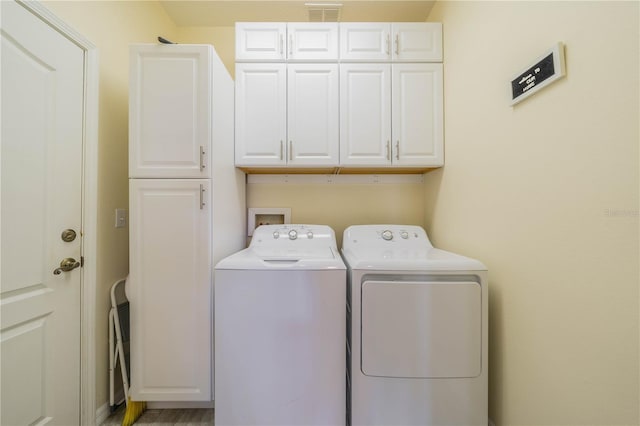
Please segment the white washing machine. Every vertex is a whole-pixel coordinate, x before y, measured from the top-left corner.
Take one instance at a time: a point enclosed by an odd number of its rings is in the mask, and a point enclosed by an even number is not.
[[[219,262],[215,269],[215,375],[215,425],[344,425],[346,421],[346,327],[346,268],[337,249],[334,232],[330,227],[319,225],[267,225],[256,228],[249,247]]]
[[[487,356],[487,312],[488,300],[486,267],[478,261],[434,248],[422,227],[393,225],[364,225],[348,227],[344,233],[342,252],[348,268],[348,356],[349,410],[352,425],[487,425]]]

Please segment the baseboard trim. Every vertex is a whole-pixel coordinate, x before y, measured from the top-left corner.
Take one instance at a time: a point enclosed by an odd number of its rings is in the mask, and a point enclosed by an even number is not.
[[[95,416],[96,420],[96,425],[100,425],[105,422],[106,418],[107,419],[111,413],[110,407],[108,401],[101,406],[97,409]]]
[[[152,402],[148,401],[147,404],[147,408],[154,409],[198,409],[203,408],[207,409],[210,408],[214,408],[214,401],[192,402],[184,402],[180,401],[176,402],[168,402],[162,401]]]

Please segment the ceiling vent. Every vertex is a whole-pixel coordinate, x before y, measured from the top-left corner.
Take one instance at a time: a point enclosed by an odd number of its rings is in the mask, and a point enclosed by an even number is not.
[[[305,3],[305,5],[308,9],[309,21],[312,22],[338,22],[340,18],[340,13],[342,4],[330,3]]]

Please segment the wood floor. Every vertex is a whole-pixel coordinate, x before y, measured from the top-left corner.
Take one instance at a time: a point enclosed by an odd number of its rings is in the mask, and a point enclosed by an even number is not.
[[[168,425],[191,426],[214,425],[214,409],[146,409],[134,425]],[[101,426],[120,426],[125,412],[125,406],[120,407],[103,422]]]

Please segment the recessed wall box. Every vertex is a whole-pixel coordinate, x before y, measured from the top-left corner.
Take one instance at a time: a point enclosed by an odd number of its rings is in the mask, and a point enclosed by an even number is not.
[[[248,236],[252,236],[255,228],[261,225],[274,224],[291,224],[291,208],[248,208]]]

